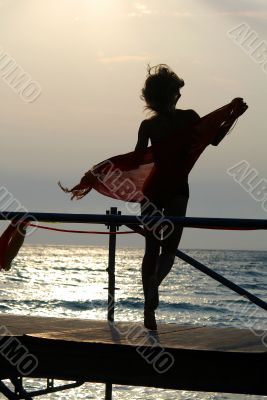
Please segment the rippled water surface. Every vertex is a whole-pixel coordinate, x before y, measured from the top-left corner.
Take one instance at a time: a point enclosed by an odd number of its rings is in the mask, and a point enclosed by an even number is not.
[[[102,247],[52,246],[24,246],[10,271],[1,274],[1,291],[0,312],[17,314],[96,319],[105,319],[107,303],[107,271],[107,249]],[[162,286],[160,294],[161,302],[157,314],[158,322],[215,326],[229,326],[258,328],[263,330],[267,329],[266,313],[250,304],[242,298],[177,258],[172,271]],[[249,251],[201,250],[188,250],[187,253],[263,299],[267,302],[267,252]],[[116,268],[116,285],[119,289],[116,293],[116,320],[142,321],[143,303],[140,270],[143,250],[130,248],[117,249]],[[113,399],[156,399],[161,400],[184,399],[262,399],[266,397],[208,393],[198,393],[138,387],[126,387],[114,385]],[[44,399],[104,399],[104,386],[100,384],[86,384],[81,387],[64,392],[43,396]],[[39,382],[28,381],[30,386],[39,387]]]

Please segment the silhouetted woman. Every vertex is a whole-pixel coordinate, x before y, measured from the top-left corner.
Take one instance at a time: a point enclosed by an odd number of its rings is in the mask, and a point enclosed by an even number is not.
[[[70,189],[61,187],[67,193],[71,193],[73,198],[80,199],[89,193],[93,188],[104,195],[125,201],[138,202],[142,199],[141,204],[141,211],[143,215],[157,215],[185,216],[189,197],[188,175],[199,157],[209,144],[218,145],[233,125],[239,116],[243,114],[248,107],[242,98],[236,98],[229,103],[201,118],[195,111],[176,109],[176,104],[180,96],[180,89],[184,86],[184,82],[165,63],[148,69],[148,75],[141,95],[146,104],[146,108],[154,114],[140,124],[136,151],[121,155],[112,157],[92,167],[82,178],[79,184]],[[182,235],[183,227],[175,226],[173,231],[164,232],[162,236],[159,228],[154,228],[143,221],[146,237],[146,243],[145,252],[142,264],[142,278],[145,301],[144,314],[144,324],[147,329],[156,329],[155,311],[158,305],[158,288],[160,284],[170,271],[173,265],[176,252]],[[152,146],[146,150],[150,139]]]
[[[178,136],[181,129],[194,124],[200,119],[199,115],[193,110],[176,109],[176,104],[181,96],[180,89],[184,86],[184,82],[166,64],[161,64],[148,69],[148,75],[142,90],[142,98],[146,104],[146,108],[154,114],[142,122],[139,129],[136,150],[145,149],[151,140],[154,162],[158,172],[149,180],[146,186],[146,194],[150,200],[141,202],[141,214],[146,215],[155,215],[155,208],[159,215],[163,213],[170,216],[185,216],[189,197],[188,177],[179,178],[174,174],[177,169],[171,168],[172,162],[177,162],[170,152],[170,164],[166,153],[166,147],[162,146],[175,131]],[[163,238],[161,248],[159,240],[154,231],[143,226],[146,232],[145,245],[145,252],[142,264],[142,278],[145,302],[144,307],[144,324],[147,329],[157,330],[155,311],[158,306],[158,287],[170,271],[173,265],[176,253],[183,231],[183,227],[176,226],[172,234]],[[222,137],[226,134],[235,118],[222,128]],[[240,99],[235,99],[238,108],[247,109],[246,104]],[[186,157],[187,149],[185,148],[178,157]]]

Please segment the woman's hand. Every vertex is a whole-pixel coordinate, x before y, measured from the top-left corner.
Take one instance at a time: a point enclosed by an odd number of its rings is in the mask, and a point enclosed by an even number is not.
[[[237,98],[233,99],[231,103],[232,103],[233,107],[233,112],[239,116],[243,114],[248,108],[248,105],[244,102],[243,98]]]

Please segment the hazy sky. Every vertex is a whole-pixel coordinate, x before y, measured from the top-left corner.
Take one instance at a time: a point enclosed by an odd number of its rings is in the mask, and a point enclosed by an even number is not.
[[[245,159],[250,167],[258,172],[257,179],[267,179],[266,155],[267,133],[266,111],[267,81],[267,56],[263,51],[267,40],[267,0],[161,0],[146,1],[110,0],[1,0],[0,5],[0,40],[1,152],[0,162],[2,187],[6,187],[29,211],[104,213],[112,204],[125,211],[123,203],[92,193],[81,201],[72,202],[56,185],[59,178],[64,185],[73,186],[92,165],[111,156],[131,151],[135,146],[139,124],[146,116],[139,96],[146,74],[146,64],[167,63],[186,81],[178,107],[195,109],[201,116],[227,103],[235,97],[243,97],[250,108],[240,119],[231,134],[217,147],[208,147],[190,175],[190,200],[187,215],[207,217],[267,218],[262,202],[257,201],[226,172],[228,168]],[[267,232],[227,232],[185,229],[181,244],[182,248],[207,248],[266,249]],[[35,101],[27,102],[4,76],[3,61],[1,54],[11,58],[42,91]],[[38,232],[28,239],[28,243],[104,243],[108,239]],[[254,33],[255,43],[242,46],[227,32],[242,24]],[[119,244],[143,246],[143,240],[133,237],[125,239],[119,238]],[[262,46],[263,54],[252,54],[258,43]]]

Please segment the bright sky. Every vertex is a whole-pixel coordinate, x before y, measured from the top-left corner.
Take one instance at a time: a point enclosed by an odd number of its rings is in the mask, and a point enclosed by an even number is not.
[[[131,151],[135,146],[139,124],[146,116],[139,96],[146,74],[146,64],[166,63],[186,81],[178,107],[194,109],[202,116],[237,97],[243,97],[250,108],[240,119],[231,134],[217,147],[208,148],[190,175],[190,199],[187,216],[209,217],[267,218],[262,201],[258,201],[226,172],[228,168],[245,159],[251,169],[257,170],[257,179],[267,179],[266,154],[267,135],[266,108],[267,86],[267,54],[265,48],[267,41],[267,0],[155,0],[151,1],[107,0],[0,0],[0,87],[1,107],[0,111],[1,131],[1,183],[28,211],[104,213],[111,206],[117,205],[124,213],[125,208],[123,203],[92,193],[80,202],[73,202],[56,186],[59,178],[64,185],[72,186],[93,165],[111,156]],[[266,249],[267,232],[223,232],[186,229],[180,246],[184,248]],[[34,101],[28,102],[4,76],[3,55],[12,59],[16,66],[23,70],[42,92]],[[91,237],[37,233],[28,239],[28,243],[105,243],[107,239]],[[255,42],[242,45],[226,32],[242,25],[248,32],[253,31]],[[143,245],[143,240],[132,237],[118,240],[123,245]],[[252,52],[258,44],[262,46],[262,54]]]

